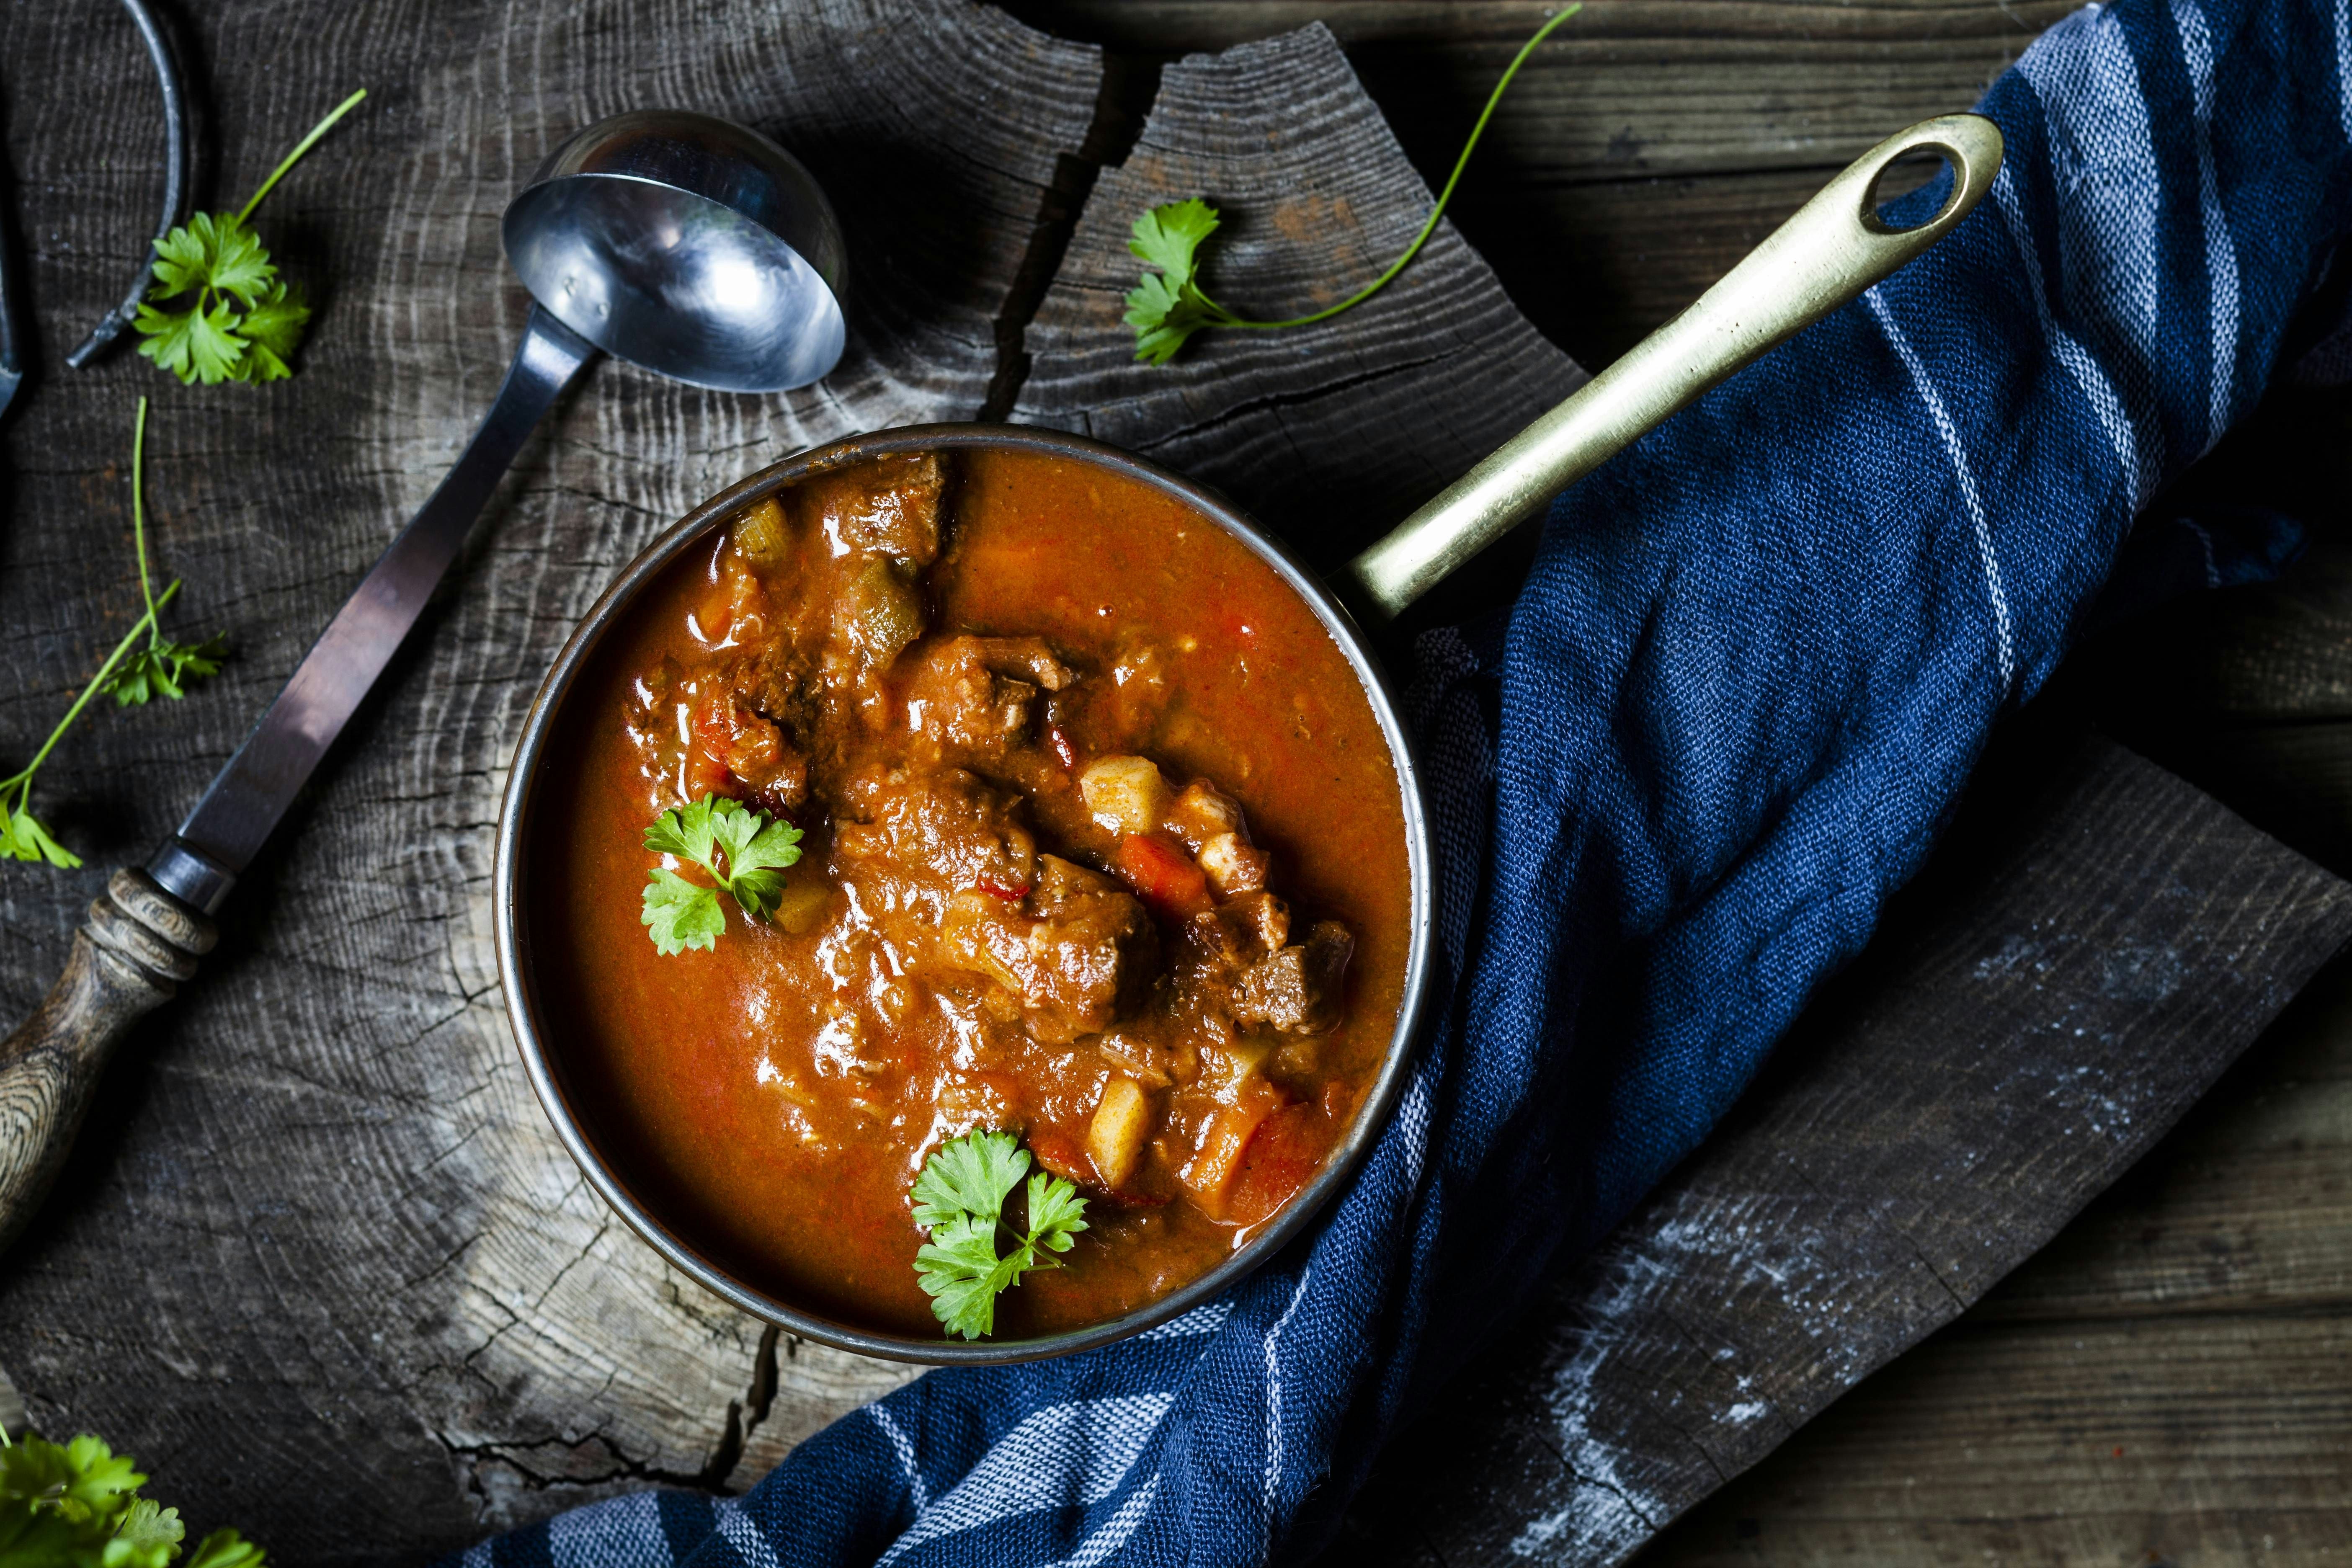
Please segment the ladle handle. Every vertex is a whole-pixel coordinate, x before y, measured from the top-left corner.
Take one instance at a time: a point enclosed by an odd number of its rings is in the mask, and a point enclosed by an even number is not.
[[[1578,479],[1737,370],[1890,275],[1957,226],[1990,188],[2002,156],[2002,136],[1992,121],[1971,113],[1927,120],[1883,142],[1844,170],[1698,300],[1499,448],[1345,567],[1337,586],[1360,616],[1384,622]],[[1923,151],[1940,154],[1955,170],[1951,194],[1934,217],[1912,228],[1894,229],[1878,218],[1874,198],[1881,176],[1895,160]]]

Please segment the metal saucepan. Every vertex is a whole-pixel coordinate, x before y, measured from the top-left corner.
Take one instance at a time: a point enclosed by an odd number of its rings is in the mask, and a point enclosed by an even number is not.
[[[1399,1095],[1425,1019],[1434,894],[1432,854],[1412,744],[1398,715],[1393,688],[1360,627],[1383,622],[1573,481],[1753,358],[1859,294],[1950,232],[1990,188],[2002,153],[1998,128],[1979,115],[1951,115],[1925,121],[1885,142],[1851,165],[1696,302],[1533,424],[1325,583],[1229,500],[1141,458],[1088,438],[1033,427],[969,424],[921,426],[851,437],[784,459],[713,497],[651,543],[599,598],[562,650],[529,711],[503,804],[495,869],[496,942],[508,1009],[532,1083],[565,1146],[612,1208],[673,1265],[739,1308],[807,1338],[871,1355],[932,1363],[1011,1363],[1076,1352],[1129,1336],[1221,1293],[1297,1236],[1348,1180],[1379,1134]],[[598,1145],[567,1081],[562,1042],[548,1031],[530,960],[529,830],[542,773],[576,677],[649,584],[744,509],[822,472],[891,453],[979,447],[1039,452],[1097,465],[1172,496],[1254,551],[1298,592],[1349,660],[1386,739],[1403,797],[1413,922],[1402,1004],[1381,1075],[1349,1135],[1316,1178],[1255,1237],[1207,1274],[1151,1304],[1104,1323],[1037,1339],[971,1342],[906,1338],[826,1317],[746,1284],[670,1225]],[[1876,216],[1876,185],[1892,163],[1916,153],[1940,154],[1954,171],[1950,194],[1935,216],[1914,228],[1893,230]]]

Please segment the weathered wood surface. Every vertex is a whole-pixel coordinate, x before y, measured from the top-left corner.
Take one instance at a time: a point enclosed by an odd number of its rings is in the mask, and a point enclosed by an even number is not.
[[[2260,834],[2185,784],[2103,741],[2071,754],[2038,747],[1990,768],[1959,826],[1861,963],[1819,998],[1741,1110],[1600,1249],[1549,1285],[1522,1340],[1488,1361],[1387,1458],[1353,1545],[1382,1563],[1619,1562],[1664,1524],[1768,1452],[1867,1373],[1960,1313],[2148,1149],[2352,931],[2352,887]],[[2004,771],[2040,786],[2022,795]]]
[[[1135,207],[1192,176],[1237,218],[1221,265],[1280,300],[1366,268],[1425,213],[1426,196],[1320,37],[1154,71],[946,5],[802,8],[638,0],[514,16],[469,0],[412,1],[356,15],[206,5],[193,18],[219,104],[221,195],[237,195],[352,81],[376,89],[373,108],[271,200],[264,229],[328,297],[301,380],[261,393],[162,391],[153,472],[166,560],[190,578],[188,626],[229,625],[240,658],[218,683],[173,711],[100,721],[49,775],[58,824],[102,868],[143,851],[221,758],[347,585],[461,444],[512,346],[521,300],[496,262],[495,214],[541,149],[594,114],[649,101],[706,106],[777,132],[842,198],[859,274],[853,362],[824,390],[783,400],[691,394],[608,365],[571,401],[487,521],[464,576],[252,888],[212,975],[112,1082],[69,1195],[0,1279],[0,1355],[44,1425],[104,1428],[152,1463],[199,1524],[235,1519],[295,1558],[399,1559],[628,1484],[755,1477],[800,1435],[899,1373],[773,1340],[667,1273],[598,1210],[546,1131],[498,1019],[484,903],[490,820],[511,729],[557,640],[617,564],[688,501],[770,458],[845,428],[1005,409],[1157,447],[1325,552],[1391,517],[1577,374],[1508,310],[1480,261],[1449,232],[1395,290],[1293,359],[1289,342],[1227,340],[1172,374],[1128,366],[1111,299],[1133,267],[1118,245]],[[87,380],[50,379],[3,436],[0,636],[35,686],[0,700],[0,733],[37,737],[101,642],[131,618],[121,454],[144,367],[119,362]],[[89,28],[22,0],[0,9],[8,157],[26,196],[42,333],[55,356],[131,263],[148,165],[137,60],[87,53]],[[0,896],[12,942],[0,1002],[20,1013],[53,970],[80,885],[4,874]],[[1506,51],[1534,17],[1509,5],[1479,47]],[[1969,10],[1963,53],[2015,26]],[[1325,376],[1334,353],[1356,364],[1368,405]],[[1444,322],[1423,356],[1399,351],[1417,318]],[[1795,205],[1814,178],[1758,164]],[[1310,221],[1304,235],[1248,220],[1285,209]],[[1491,384],[1468,375],[1482,354],[1508,371]]]
[[[2325,1564],[2341,1561],[2352,1500],[2352,967],[2339,963],[2315,983],[2172,1136],[2045,1249],[1955,1324],[1846,1396],[1770,1458],[1707,1500],[1659,1539],[1643,1561],[1664,1564],[1846,1564],[1909,1568],[1998,1559],[2021,1562]]]

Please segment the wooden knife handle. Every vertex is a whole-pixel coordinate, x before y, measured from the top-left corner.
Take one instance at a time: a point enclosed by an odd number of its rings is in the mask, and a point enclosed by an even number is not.
[[[117,870],[75,937],[66,966],[42,1003],[0,1046],[0,1252],[11,1245],[37,1209],[67,1156],[106,1064],[132,1023],[176,993],[217,939],[212,922],[169,896],[141,870]]]

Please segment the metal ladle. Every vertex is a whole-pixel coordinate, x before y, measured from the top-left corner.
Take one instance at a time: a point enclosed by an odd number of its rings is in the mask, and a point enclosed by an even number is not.
[[[678,381],[725,391],[772,392],[808,384],[832,370],[845,347],[845,247],[830,205],[808,171],[768,139],[722,120],[682,111],[632,111],[597,122],[558,146],[505,212],[501,235],[509,260],[536,300],[509,373],[488,414],[456,465],[358,586],[183,825],[141,871],[118,870],[77,935],[65,971],[38,1008],[0,1047],[0,1248],[33,1214],[63,1161],[107,1060],[132,1021],[171,996],[213,944],[215,913],[412,628],[498,483],[539,421],[599,349]]]

